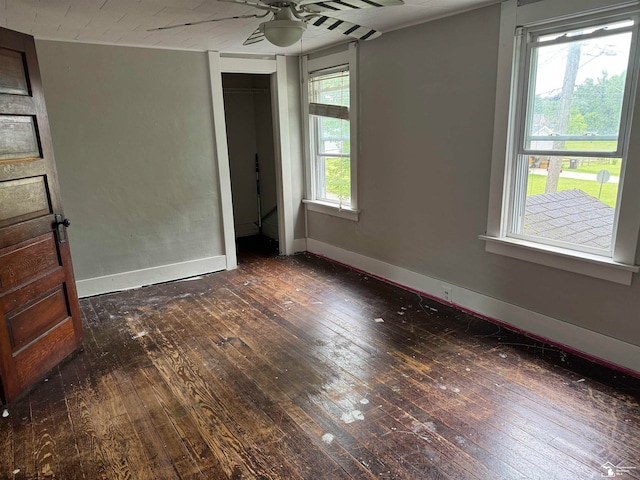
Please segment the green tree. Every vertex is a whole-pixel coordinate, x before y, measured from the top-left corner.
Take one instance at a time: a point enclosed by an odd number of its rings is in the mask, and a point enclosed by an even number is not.
[[[587,123],[584,116],[580,113],[576,111],[572,111],[570,116],[568,128],[568,134],[581,134],[585,132],[587,128]]]
[[[350,188],[351,184],[350,179],[350,158],[325,158],[325,179],[327,192],[332,194],[343,200],[350,201]]]
[[[590,133],[601,135],[614,135],[618,133],[622,104],[623,93],[625,86],[626,71],[610,77],[605,69],[599,78],[588,78],[581,84],[576,86],[572,94],[569,122],[567,133],[579,135]],[[557,120],[562,94],[551,96],[537,96],[535,103],[535,114],[544,116],[547,126],[557,133],[562,133]]]
[[[591,78],[587,79],[581,84],[577,86],[574,95],[572,107],[572,114],[581,114],[585,120],[585,130],[577,133],[594,133],[600,135],[616,135],[619,129],[626,72],[617,75],[609,76],[605,69],[601,77],[596,79]]]

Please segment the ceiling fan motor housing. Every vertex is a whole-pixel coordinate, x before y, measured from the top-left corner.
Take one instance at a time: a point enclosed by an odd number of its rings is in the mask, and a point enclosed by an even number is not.
[[[274,19],[260,24],[260,29],[270,43],[280,47],[287,47],[299,41],[307,27],[306,22],[299,20],[295,20],[292,14],[291,8],[294,8],[288,3],[274,2],[273,6],[281,6],[280,10],[274,14]]]

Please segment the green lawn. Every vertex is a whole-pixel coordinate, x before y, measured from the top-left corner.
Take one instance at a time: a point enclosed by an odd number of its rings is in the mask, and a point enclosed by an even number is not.
[[[576,169],[571,169],[571,171],[595,174],[604,169],[609,171],[612,176],[620,176],[621,164],[620,159],[600,158],[585,158],[583,164]],[[613,141],[599,142],[577,141],[566,141],[565,146],[566,150],[585,151],[602,150],[607,151],[611,151],[615,150],[617,142]],[[563,169],[568,169],[569,165],[569,157],[563,159]]]
[[[592,196],[598,198],[600,186],[596,181],[570,179],[561,177],[559,180],[558,191],[575,189],[579,189]],[[528,196],[540,194],[544,193],[547,177],[544,175],[529,174],[528,179],[527,192]],[[607,183],[602,186],[602,193],[599,200],[612,207],[615,207],[617,198],[618,184]]]
[[[615,141],[589,142],[591,141],[566,141],[565,146],[566,150],[581,151],[592,151],[596,150],[601,151],[615,151],[617,146],[617,142]]]
[[[620,176],[621,166],[619,160],[616,165],[610,164],[597,164],[594,162],[589,165],[585,164],[575,169],[569,169],[568,171],[580,172],[587,173],[597,174],[601,170],[608,170],[612,176]]]

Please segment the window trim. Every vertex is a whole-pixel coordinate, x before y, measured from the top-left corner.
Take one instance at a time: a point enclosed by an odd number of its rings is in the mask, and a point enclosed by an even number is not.
[[[303,137],[304,145],[306,192],[303,201],[308,211],[326,214],[355,221],[359,219],[357,179],[357,165],[359,146],[357,131],[358,127],[357,64],[357,43],[353,42],[340,51],[318,56],[308,55],[303,56],[301,70],[303,78],[302,91]],[[308,81],[312,72],[334,68],[342,65],[348,65],[350,105],[349,111],[350,131],[350,175],[351,183],[350,188],[351,202],[349,207],[317,199],[316,186],[315,178],[316,174],[315,147],[311,133],[311,123],[309,109]]]
[[[549,0],[518,6],[518,0],[509,0],[501,4],[501,10],[493,142],[487,227],[486,233],[478,237],[485,242],[485,251],[627,285],[631,285],[633,274],[640,271],[640,266],[636,265],[636,256],[640,226],[640,188],[624,188],[624,185],[640,185],[640,161],[627,161],[620,178],[622,189],[619,206],[618,223],[614,235],[615,241],[611,258],[507,237],[510,214],[509,203],[513,197],[515,161],[508,161],[515,150],[517,138],[512,129],[519,123],[513,121],[519,113],[517,98],[524,63],[520,61],[521,49],[516,33],[517,27],[524,26],[528,27],[576,18],[595,17],[610,11],[621,12],[631,4],[634,11],[638,10],[637,2],[630,2],[626,0],[567,0],[560,2]],[[631,128],[627,128],[627,158],[640,159],[640,96],[637,89],[638,75],[634,75],[631,86],[636,93],[631,106]],[[634,62],[639,63],[640,48],[636,48]]]

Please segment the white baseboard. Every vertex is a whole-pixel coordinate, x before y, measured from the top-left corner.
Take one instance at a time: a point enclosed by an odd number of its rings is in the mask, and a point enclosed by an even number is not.
[[[640,374],[640,347],[554,318],[537,313],[455,285],[365,256],[312,239],[307,239],[307,251],[320,255],[363,271],[391,282],[425,294],[441,301],[496,321],[583,356],[602,363]],[[451,294],[449,303],[443,300],[443,287],[448,287]]]
[[[224,254],[218,256],[210,257],[178,263],[125,272],[82,280],[76,282],[78,296],[82,298],[107,293],[135,288],[147,285],[176,280],[198,275],[220,271],[226,269],[226,258]]]
[[[293,239],[293,252],[296,253],[303,252],[307,251],[307,240],[308,239],[304,238]]]

